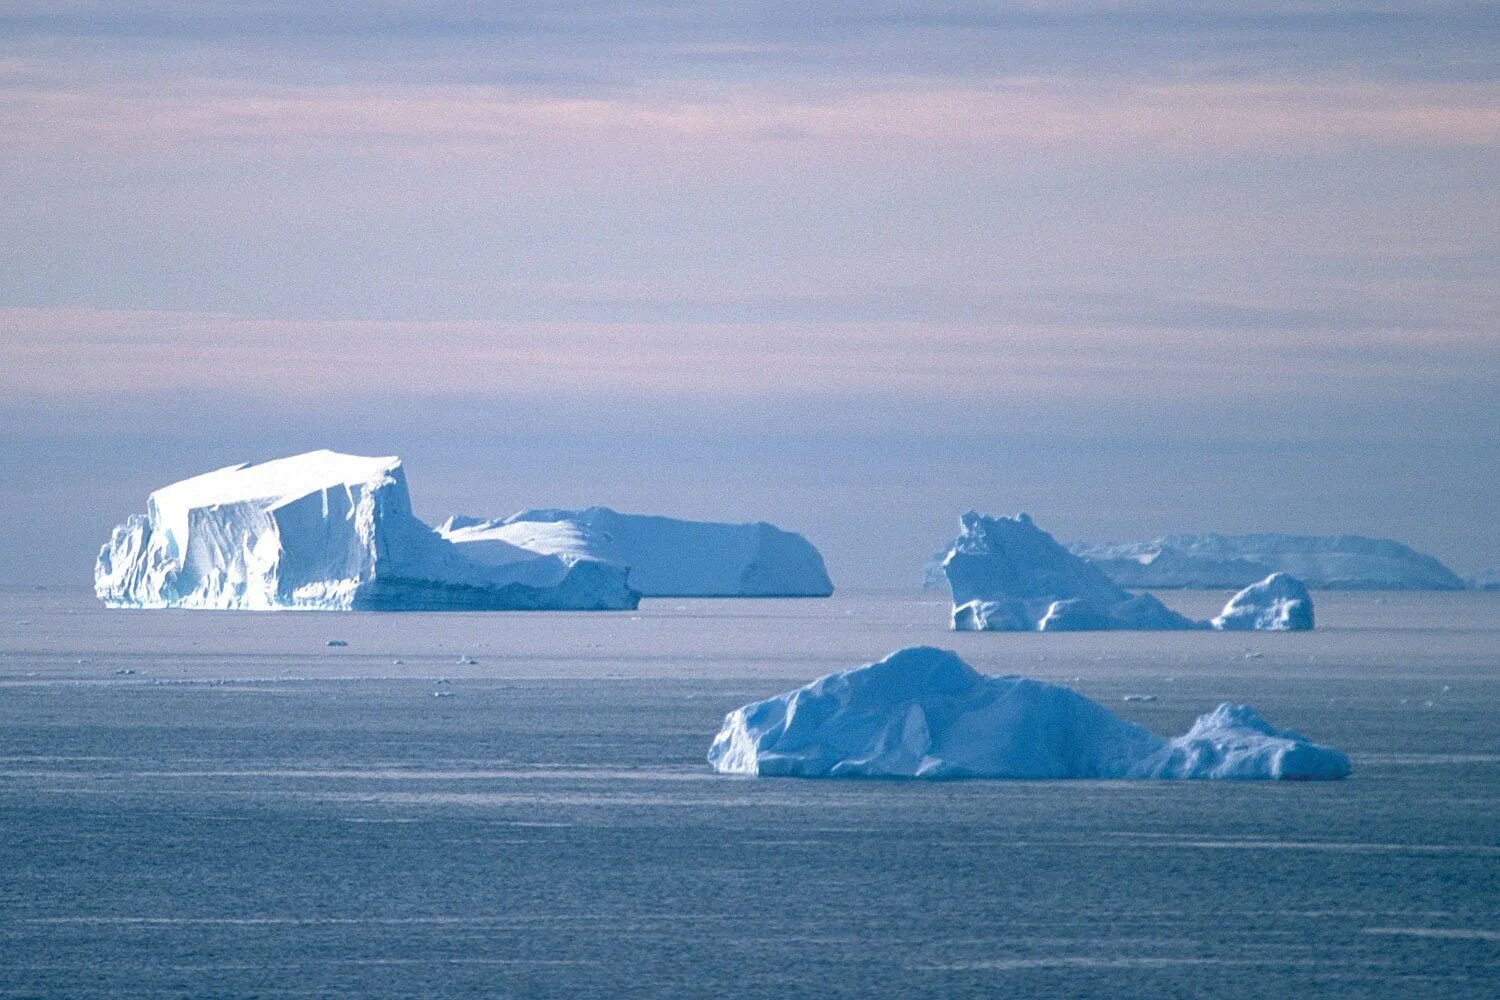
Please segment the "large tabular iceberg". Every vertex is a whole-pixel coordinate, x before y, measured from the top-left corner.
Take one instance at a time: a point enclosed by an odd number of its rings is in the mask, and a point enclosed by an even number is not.
[[[992,518],[971,511],[960,517],[960,533],[941,564],[953,596],[952,628],[962,631],[1022,631],[1171,630],[1220,628],[1301,629],[1312,628],[1311,600],[1304,588],[1292,595],[1305,602],[1305,611],[1287,612],[1288,589],[1301,587],[1292,577],[1272,577],[1235,595],[1221,617],[1211,622],[1195,621],[1173,611],[1149,594],[1131,594],[1107,578],[1099,568],[1071,554],[1023,513],[1014,518]]]
[[[111,607],[250,609],[469,610],[554,609],[594,610],[635,608],[639,598],[619,568],[597,561],[527,552],[507,562],[477,563],[413,515],[401,460],[317,451],[265,463],[235,465],[176,483],[151,493],[145,515],[135,515],[116,529],[100,553],[95,572],[95,593]]]
[[[1207,534],[1171,534],[1153,541],[1097,544],[1079,543],[1069,547],[1073,553],[1095,564],[1118,585],[1136,588],[1202,588],[1243,587],[1276,571],[1293,575],[1311,587],[1321,589],[1455,590],[1464,588],[1464,581],[1435,558],[1394,541],[1356,536],[1304,536],[1280,534]]]
[[[1340,779],[1350,772],[1345,754],[1271,727],[1249,707],[1225,704],[1199,718],[1187,734],[1166,741],[1065,687],[1020,676],[986,676],[975,671],[953,653],[929,647],[904,648],[879,662],[824,677],[796,690],[729,712],[707,758],[718,773],[818,778],[1193,779]]]
[[[767,523],[735,524],[681,520],[657,516],[622,514],[603,506],[578,510],[527,510],[503,519],[450,518],[438,531],[478,561],[511,557],[516,550],[597,560],[628,569],[630,585],[644,596],[679,597],[826,597],[834,590],[819,552],[802,536]]]

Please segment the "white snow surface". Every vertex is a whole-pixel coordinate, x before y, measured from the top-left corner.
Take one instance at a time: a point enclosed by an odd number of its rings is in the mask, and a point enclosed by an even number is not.
[[[450,518],[438,531],[478,561],[512,558],[515,550],[593,559],[629,570],[629,584],[646,597],[825,597],[834,590],[820,554],[804,537],[767,523],[735,524],[683,520],[657,516],[624,514],[599,506],[578,510],[542,509],[524,511],[503,519]]]
[[[1272,584],[1272,577],[1236,596],[1214,622],[1195,621],[1169,609],[1151,594],[1133,594],[1113,582],[1096,566],[1073,555],[1023,513],[1014,518],[990,517],[971,511],[960,517],[960,534],[941,563],[953,598],[952,627],[960,631],[1033,631],[1164,630],[1223,628],[1285,629],[1311,627],[1311,601],[1303,587],[1298,595],[1306,604],[1306,625],[1301,625],[1300,610],[1283,619],[1261,605],[1285,599],[1284,590],[1301,584],[1289,576]]]
[[[1314,619],[1312,599],[1302,582],[1287,574],[1275,573],[1265,579],[1242,590],[1229,601],[1221,613],[1212,622],[1214,629],[1227,630],[1299,631],[1313,629]]]
[[[134,515],[116,529],[101,551],[95,569],[95,592],[108,606],[137,608],[399,610],[634,609],[639,599],[619,569],[601,562],[529,553],[508,563],[482,564],[471,559],[413,515],[404,472],[399,458],[354,456],[323,450],[256,464],[238,464],[169,485],[149,495],[146,515]]]
[[[1465,582],[1437,559],[1392,540],[1350,535],[1316,536],[1269,534],[1205,534],[1172,534],[1147,542],[1103,543],[1078,543],[1069,547],[1073,553],[1099,566],[1116,584],[1136,588],[1200,588],[1243,587],[1274,572],[1290,573],[1314,589],[1462,590]]]
[[[1224,704],[1199,718],[1187,734],[1166,741],[1066,687],[1020,676],[989,676],[978,673],[952,652],[929,647],[912,647],[895,652],[881,661],[821,678],[803,687],[729,712],[707,756],[713,770],[726,774],[819,778],[1174,779],[1339,779],[1350,773],[1348,758],[1337,750],[1312,743],[1295,733],[1275,730],[1249,707]]]

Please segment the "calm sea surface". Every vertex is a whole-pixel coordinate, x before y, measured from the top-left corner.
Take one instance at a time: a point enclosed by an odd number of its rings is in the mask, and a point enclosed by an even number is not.
[[[85,591],[1,590],[0,595],[0,996],[41,997],[791,997],[1487,997],[1500,995],[1500,594],[1317,595],[1320,631],[1301,635],[1144,634],[960,635],[945,631],[946,604],[930,594],[855,594],[824,601],[645,601],[638,612],[594,614],[249,614],[103,611]],[[1064,681],[1130,719],[1172,736],[1220,701],[1251,702],[1271,720],[1351,753],[1355,775],[1345,783],[825,782],[714,777],[702,758],[726,710],[918,642],[953,647],[979,669]],[[1224,594],[1165,593],[1170,606],[1205,615]]]

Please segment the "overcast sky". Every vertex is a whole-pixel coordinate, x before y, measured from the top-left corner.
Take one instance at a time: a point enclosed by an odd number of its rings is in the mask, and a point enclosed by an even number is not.
[[[98,544],[155,487],[204,469],[321,446],[406,457],[417,512],[429,517],[591,503],[684,516],[771,520],[808,533],[844,585],[907,585],[968,506],[1002,514],[1024,508],[1061,538],[1134,538],[1178,530],[1349,532],[1398,537],[1466,571],[1500,563],[1500,11],[1494,3],[779,3],[434,3],[10,2],[0,9],[0,583],[87,583]]]

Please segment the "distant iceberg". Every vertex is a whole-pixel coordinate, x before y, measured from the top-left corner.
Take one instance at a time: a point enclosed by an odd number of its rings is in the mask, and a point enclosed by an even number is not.
[[[820,778],[1171,779],[1341,779],[1351,771],[1347,757],[1337,750],[1310,742],[1293,732],[1276,730],[1250,708],[1225,704],[1199,718],[1187,734],[1168,741],[1122,719],[1071,689],[1027,677],[980,675],[952,652],[928,647],[900,649],[880,662],[823,677],[799,689],[730,711],[707,756],[713,770],[726,774]]]
[[[1471,589],[1485,591],[1500,590],[1500,568],[1492,568],[1477,572],[1468,578],[1466,582]]]
[[[108,606],[133,608],[399,610],[598,610],[635,608],[639,599],[620,568],[598,561],[528,552],[508,562],[477,563],[413,515],[401,460],[347,455],[324,450],[257,464],[235,465],[160,488],[149,496],[146,511],[116,528],[100,552],[95,571],[95,592]]]
[[[1220,630],[1253,630],[1276,631],[1309,630],[1314,627],[1313,603],[1307,589],[1300,580],[1283,573],[1275,573],[1265,579],[1242,590],[1229,601],[1219,616],[1212,620],[1213,627]]]
[[[949,551],[948,546],[935,551],[924,565],[923,570],[922,589],[927,590],[936,590],[947,589],[947,580],[943,570],[943,562]]]
[[[1191,619],[1171,610],[1150,594],[1132,594],[1110,580],[1098,567],[1071,554],[1023,513],[1014,518],[992,518],[971,511],[960,517],[960,534],[941,563],[953,598],[952,626],[959,631],[1025,631],[1174,630],[1220,628],[1297,629],[1312,628],[1312,602],[1294,578],[1274,576],[1236,595],[1220,618],[1208,623]],[[1290,587],[1304,604],[1293,611],[1285,604]],[[1278,617],[1277,609],[1288,612]]]
[[[592,559],[629,570],[629,585],[646,597],[827,597],[834,590],[820,554],[804,537],[766,523],[730,524],[621,513],[599,506],[578,510],[545,509],[524,511],[503,519],[486,520],[456,516],[439,526],[439,532],[477,562],[508,561],[523,552]]]
[[[1216,588],[1243,587],[1274,572],[1291,574],[1313,589],[1463,590],[1465,582],[1435,558],[1395,541],[1357,536],[1305,536],[1281,534],[1170,534],[1149,542],[1103,543],[1076,543],[1069,550],[1100,568],[1114,583],[1131,588]]]

